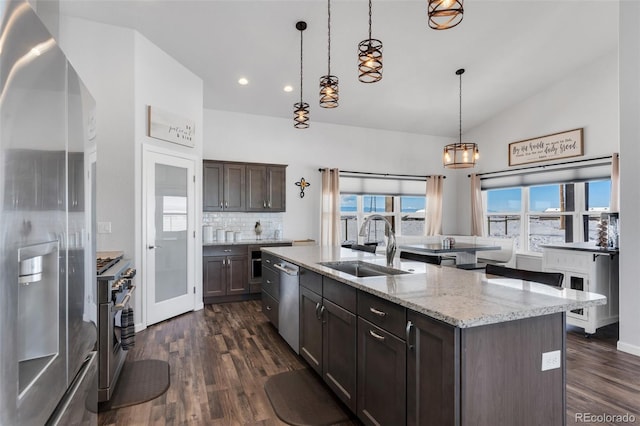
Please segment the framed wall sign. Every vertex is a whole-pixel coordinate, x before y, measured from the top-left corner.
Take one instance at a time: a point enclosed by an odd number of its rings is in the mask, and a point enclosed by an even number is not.
[[[195,129],[194,121],[181,117],[177,115],[149,105],[148,108],[148,136],[170,142],[194,148],[195,143],[194,135]]]
[[[509,146],[509,166],[547,161],[584,155],[583,138],[583,128],[580,128],[567,131],[510,143]]]

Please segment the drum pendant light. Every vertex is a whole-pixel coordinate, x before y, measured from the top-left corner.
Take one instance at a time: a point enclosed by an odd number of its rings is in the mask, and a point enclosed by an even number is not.
[[[360,82],[367,83],[373,83],[381,80],[382,76],[382,50],[383,46],[381,41],[377,39],[372,39],[371,35],[372,15],[372,1],[369,0],[369,38],[360,42],[358,46],[359,76],[358,78]]]
[[[300,102],[294,104],[294,127],[297,129],[305,129],[309,127],[309,104],[304,102],[303,101],[303,31],[307,28],[307,24],[303,21],[296,22],[296,27],[300,32]]]
[[[476,161],[479,157],[479,151],[476,143],[462,143],[462,74],[466,71],[463,69],[458,69],[456,72],[460,79],[459,88],[459,141],[456,143],[446,145],[444,149],[443,163],[444,167],[456,169],[461,168],[467,168],[474,167]]]
[[[430,28],[438,30],[444,30],[452,28],[458,25],[462,21],[464,12],[463,7],[463,0],[428,0],[428,22]]]
[[[334,108],[338,106],[339,95],[338,80],[338,76],[331,75],[331,71],[330,67],[331,63],[331,1],[328,0],[328,70],[327,75],[320,77],[320,106],[324,108]]]

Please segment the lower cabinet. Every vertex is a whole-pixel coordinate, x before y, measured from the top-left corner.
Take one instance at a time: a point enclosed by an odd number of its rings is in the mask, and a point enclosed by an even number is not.
[[[355,314],[301,285],[300,290],[300,354],[319,375],[345,405],[355,412],[356,408],[356,384],[357,366],[356,349],[357,343],[356,339],[357,323]]]
[[[460,424],[459,414],[459,407],[457,403],[458,387],[460,376],[458,351],[459,329],[430,318],[412,311],[407,312],[407,337],[408,341],[407,364],[407,425],[443,426]]]
[[[203,256],[203,298],[206,303],[211,301],[211,297],[231,296],[247,294],[249,290],[248,275],[248,262],[246,254],[240,255],[235,255],[231,254],[226,256]]]
[[[378,425],[404,425],[406,421],[406,343],[397,337],[364,319],[359,316],[357,329],[358,341],[357,347],[358,353],[357,376],[357,415],[365,424]]]

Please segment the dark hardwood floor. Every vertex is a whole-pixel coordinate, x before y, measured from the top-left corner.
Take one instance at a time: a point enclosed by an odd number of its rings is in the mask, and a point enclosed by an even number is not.
[[[101,413],[98,425],[283,425],[273,411],[263,389],[267,377],[283,372],[307,367],[304,361],[293,353],[262,314],[259,300],[215,305],[207,305],[204,310],[186,314],[150,327],[136,335],[136,347],[128,354],[128,360],[159,359],[168,361],[171,369],[171,386],[164,395],[146,403]],[[616,327],[605,327],[588,339],[577,329],[568,331],[567,376],[567,425],[586,424],[576,420],[576,413],[623,415],[627,412],[636,416],[635,424],[640,424],[640,358],[616,350],[617,331]],[[357,425],[355,420],[343,425]],[[598,424],[622,424],[613,422]]]

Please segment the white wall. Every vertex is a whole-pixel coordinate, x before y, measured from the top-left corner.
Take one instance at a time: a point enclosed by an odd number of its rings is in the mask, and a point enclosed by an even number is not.
[[[452,175],[443,168],[440,152],[445,144],[451,142],[447,139],[421,135],[312,122],[308,129],[293,129],[293,119],[286,119],[213,110],[205,110],[205,136],[203,156],[207,159],[287,164],[287,209],[283,219],[283,237],[289,239],[319,239],[321,179],[318,167],[336,167],[343,170],[425,175],[436,174]],[[445,195],[443,229],[446,234],[455,231],[455,216],[456,200],[453,195]],[[302,176],[312,185],[306,189],[304,198],[299,198],[299,188],[295,184]],[[452,194],[453,179],[445,179],[445,194]]]
[[[618,349],[640,356],[640,279],[640,263],[638,257],[640,250],[640,185],[640,170],[637,160],[640,156],[640,31],[638,24],[640,20],[640,3],[631,1],[621,1],[620,6],[620,169],[621,176],[620,255],[620,327]]]

